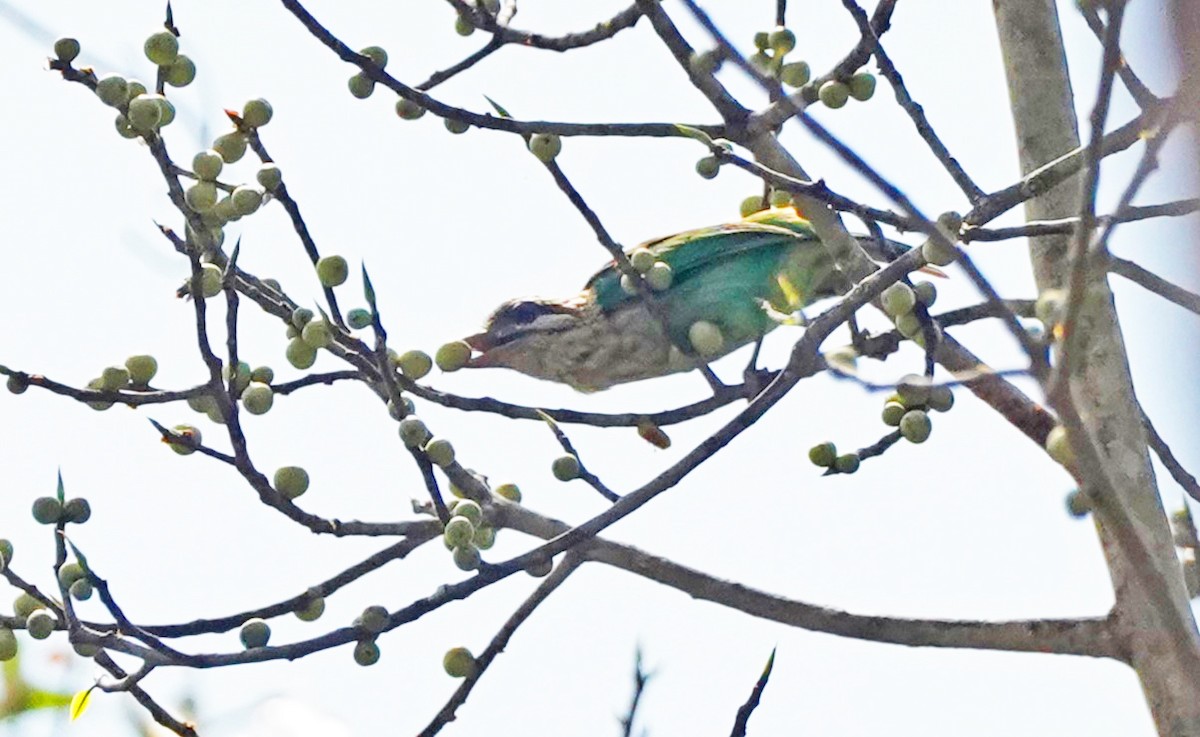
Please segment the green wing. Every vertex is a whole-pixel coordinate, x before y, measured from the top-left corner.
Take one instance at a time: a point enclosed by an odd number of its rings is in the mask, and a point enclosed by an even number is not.
[[[745,221],[690,231],[641,244],[672,269],[672,285],[660,295],[674,341],[685,340],[689,326],[700,319],[719,325],[730,350],[762,336],[777,324],[766,307],[786,315],[821,297],[831,294],[833,266],[825,248],[817,239],[806,221],[773,209]],[[611,264],[588,281],[602,310],[611,312],[635,298],[620,287],[620,272]]]

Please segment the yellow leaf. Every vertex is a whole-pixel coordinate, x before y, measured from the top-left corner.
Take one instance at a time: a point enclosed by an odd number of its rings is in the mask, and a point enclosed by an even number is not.
[[[70,720],[73,721],[79,718],[85,712],[89,705],[92,692],[96,686],[92,686],[82,691],[75,693],[71,700],[70,709]]]

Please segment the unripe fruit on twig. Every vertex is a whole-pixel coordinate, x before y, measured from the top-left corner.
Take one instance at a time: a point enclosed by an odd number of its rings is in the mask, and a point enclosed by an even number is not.
[[[566,482],[578,478],[581,472],[581,468],[578,459],[573,455],[564,455],[555,459],[552,463],[552,472],[556,479]]]
[[[153,34],[147,38],[144,44],[144,53],[151,62],[158,66],[167,66],[175,62],[178,56],[179,46],[178,39],[173,33],[164,30]]]
[[[322,286],[330,288],[344,284],[348,277],[348,265],[346,259],[339,255],[324,256],[317,262],[316,267],[317,274]]]
[[[446,652],[443,659],[443,666],[446,673],[455,678],[473,677],[478,671],[478,666],[472,653],[466,647],[455,647]]]
[[[194,63],[190,58],[180,53],[169,66],[165,67],[165,73],[164,77],[166,84],[176,87],[184,87],[190,84],[194,80],[196,73],[196,68]]]
[[[287,499],[295,499],[306,492],[310,482],[308,473],[304,468],[296,466],[286,466],[278,469],[275,473],[273,479],[274,488]]]
[[[452,372],[464,368],[471,356],[471,347],[463,341],[456,341],[442,345],[436,353],[434,359],[439,369],[446,372]]]
[[[266,646],[270,639],[271,631],[267,622],[260,618],[253,618],[246,621],[241,627],[239,633],[239,637],[243,645],[247,649],[252,649]]]
[[[531,136],[528,143],[528,147],[535,157],[544,163],[548,163],[554,160],[561,151],[562,145],[559,135],[548,133],[538,133]]]

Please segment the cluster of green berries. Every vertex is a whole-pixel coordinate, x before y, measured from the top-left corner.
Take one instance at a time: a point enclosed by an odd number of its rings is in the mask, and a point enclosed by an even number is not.
[[[816,466],[830,469],[838,473],[850,474],[857,471],[861,462],[860,456],[856,453],[838,454],[835,444],[831,442],[826,442],[813,446],[809,451],[809,459]]]
[[[309,308],[296,308],[293,312],[286,330],[286,336],[289,340],[285,353],[287,361],[296,369],[309,369],[315,362],[318,350],[328,347],[333,341],[336,327],[323,316],[318,318]]]
[[[922,305],[926,310],[933,305],[937,297],[936,288],[932,282],[922,281],[910,286],[902,281],[891,285],[883,291],[880,297],[882,309],[894,322],[897,330],[901,335],[922,347],[926,346],[925,327],[916,310],[918,304]]]
[[[23,592],[14,600],[13,609],[15,617],[24,619],[24,625],[27,632],[34,639],[43,640],[49,637],[58,626],[58,618],[46,609],[46,605],[40,600],[27,593]],[[11,630],[0,626],[0,661],[9,660],[16,655],[16,642]]]
[[[799,87],[802,99],[809,104],[820,102],[828,108],[837,109],[845,106],[850,99],[861,101],[869,100],[873,96],[876,86],[876,78],[872,73],[860,70],[844,80],[840,79],[828,79],[818,87],[815,83],[808,83],[807,79],[799,85],[789,83],[786,79],[781,80],[790,86]]]
[[[453,561],[458,568],[464,571],[476,570],[481,564],[481,550],[488,550],[494,545],[496,534],[495,528],[487,524],[479,504],[469,499],[456,499],[449,504],[450,517],[444,526],[443,541],[447,549],[451,551]]]
[[[85,567],[80,562],[69,562],[63,564],[58,571],[58,579],[62,587],[67,590],[70,596],[75,600],[82,601],[90,599],[93,594],[93,585]]]
[[[898,428],[902,436],[910,442],[917,444],[925,442],[931,433],[932,426],[929,411],[948,412],[954,404],[954,395],[949,386],[932,384],[927,376],[912,374],[902,378],[898,384],[896,392],[886,399],[881,415],[885,425]]]
[[[936,266],[946,266],[954,262],[958,256],[954,243],[958,240],[963,221],[961,215],[956,212],[945,212],[938,216],[936,223],[938,229],[944,237],[944,243],[937,239],[930,238],[921,247],[923,256],[927,262]]]
[[[85,388],[95,391],[118,391],[123,389],[146,390],[157,372],[157,360],[151,355],[135,355],[126,359],[124,366],[112,366],[104,368],[100,376],[89,381]],[[9,377],[9,389],[15,393],[23,392],[27,386],[27,381],[13,380],[18,377]],[[102,411],[112,407],[113,401],[93,401],[86,404],[96,410]]]
[[[670,266],[656,257],[653,252],[648,249],[639,247],[629,252],[627,256],[634,270],[640,273],[652,291],[661,292],[669,289],[673,280],[673,273]],[[621,288],[628,294],[633,295],[637,294],[636,282],[628,275],[622,274],[620,281]]]
[[[779,208],[792,206],[792,194],[784,190],[772,189],[767,197],[760,194],[754,194],[743,199],[739,205],[739,213],[744,218],[772,207]]]
[[[270,122],[273,114],[272,107],[266,100],[259,98],[246,102],[240,117],[242,127],[217,136],[209,149],[199,152],[193,157],[192,168],[196,181],[185,190],[185,202],[190,209],[199,215],[204,226],[203,233],[193,232],[190,223],[186,230],[189,240],[200,245],[202,250],[216,249],[224,242],[223,226],[256,212],[264,203],[267,193],[277,191],[282,184],[282,174],[278,166],[270,162],[263,164],[256,173],[256,184],[245,183],[233,186],[217,182],[225,165],[235,163],[244,157],[248,144],[246,129],[255,129]]]
[[[79,497],[61,501],[57,497],[45,496],[34,500],[31,510],[34,520],[40,524],[53,525],[60,523],[67,523],[82,524],[88,521],[91,515],[90,504],[85,498]]]

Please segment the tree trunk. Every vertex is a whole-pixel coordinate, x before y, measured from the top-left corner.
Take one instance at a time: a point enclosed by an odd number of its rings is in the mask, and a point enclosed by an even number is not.
[[[1105,274],[1099,270],[1088,275],[1088,287],[1099,290],[1100,298],[1086,300],[1076,328],[1079,352],[1070,359],[1069,396],[1086,426],[1111,490],[1112,508],[1097,512],[1097,526],[1115,590],[1114,619],[1131,665],[1137,672],[1159,735],[1200,735],[1200,654],[1195,625],[1150,460],[1121,333]],[[1022,172],[1028,172],[1079,147],[1079,134],[1054,0],[996,0],[994,6],[1016,128]],[[1034,272],[1039,290],[1065,285],[1069,265],[1068,252],[1072,236],[1048,235],[1029,239]],[[1056,219],[1078,214],[1082,200],[1082,176],[1076,175],[1025,204],[1026,220]],[[1113,534],[1119,521],[1132,535]],[[1132,550],[1131,537],[1143,551]],[[1150,566],[1132,564],[1139,558]]]

